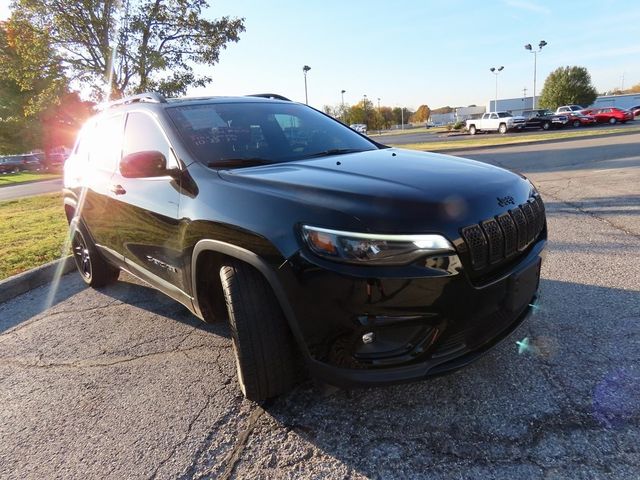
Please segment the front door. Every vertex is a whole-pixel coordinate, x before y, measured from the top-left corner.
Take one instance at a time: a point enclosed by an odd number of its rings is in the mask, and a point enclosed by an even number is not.
[[[168,175],[159,177],[139,178],[125,178],[118,168],[111,179],[111,204],[115,220],[114,224],[119,236],[119,249],[124,256],[127,267],[135,274],[140,276],[164,291],[178,289],[184,291],[183,276],[182,253],[180,249],[178,212],[180,196],[180,186],[178,180]],[[152,150],[161,152],[166,158],[168,167],[178,167],[178,161],[161,127],[149,113],[141,111],[129,112],[126,119],[122,154],[122,158],[133,153]]]

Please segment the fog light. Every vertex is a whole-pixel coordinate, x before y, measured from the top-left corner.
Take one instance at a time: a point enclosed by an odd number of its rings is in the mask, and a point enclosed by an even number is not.
[[[372,343],[375,339],[375,336],[373,332],[366,332],[362,337],[362,341],[364,344],[368,344]]]

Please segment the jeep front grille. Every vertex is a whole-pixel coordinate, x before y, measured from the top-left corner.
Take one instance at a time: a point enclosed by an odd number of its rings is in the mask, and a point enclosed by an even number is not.
[[[462,228],[461,232],[471,264],[472,270],[481,270],[490,265],[494,265],[523,251],[538,238],[545,225],[545,208],[540,196],[536,196],[529,199],[529,201],[512,209],[508,212],[473,225]]]

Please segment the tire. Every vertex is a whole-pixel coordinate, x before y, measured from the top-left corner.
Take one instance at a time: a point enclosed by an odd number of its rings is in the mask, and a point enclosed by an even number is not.
[[[574,120],[572,125],[573,125],[574,128],[577,128],[581,126],[581,122],[578,120]]]
[[[119,275],[120,270],[107,262],[101,255],[91,240],[84,226],[78,221],[74,221],[71,225],[72,233],[72,253],[77,268],[84,282],[91,287],[96,288],[105,286],[116,281]]]
[[[617,119],[614,117],[613,117],[608,120],[608,123],[612,125],[613,125],[617,123]]]
[[[471,125],[469,128],[469,134],[471,135],[475,135],[477,132],[475,125]]]
[[[548,131],[551,127],[551,124],[548,122],[543,122],[541,126],[542,130]]]
[[[244,263],[233,260],[220,268],[220,277],[229,319],[239,384],[243,394],[247,399],[259,402],[287,392],[293,387],[298,377],[300,361],[297,357],[293,337],[281,308],[270,286],[262,275],[254,268]]]
[[[502,123],[501,123],[498,130],[500,134],[506,134],[508,130],[506,124]]]

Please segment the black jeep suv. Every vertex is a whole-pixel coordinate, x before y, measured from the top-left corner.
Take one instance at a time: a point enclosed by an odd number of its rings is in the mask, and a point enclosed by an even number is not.
[[[337,386],[366,386],[418,380],[466,365],[511,333],[526,318],[536,298],[542,254],[547,236],[544,205],[535,188],[526,178],[494,166],[455,157],[390,148],[380,145],[316,110],[275,95],[223,98],[166,99],[156,94],[143,94],[114,103],[85,124],[65,168],[64,204],[71,227],[73,252],[80,273],[87,284],[97,288],[115,280],[122,268],[180,302],[204,321],[227,320],[230,324],[240,387],[249,399],[260,400],[285,392],[305,373]]]
[[[521,115],[526,118],[525,128],[539,128],[544,130],[548,130],[552,128],[561,128],[565,126],[569,123],[569,117],[564,114],[556,114],[544,109],[540,109],[536,110],[524,110]]]

